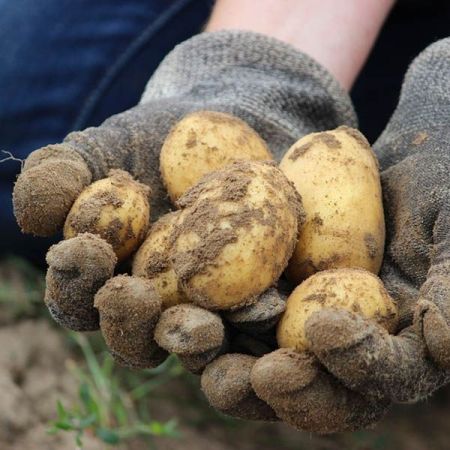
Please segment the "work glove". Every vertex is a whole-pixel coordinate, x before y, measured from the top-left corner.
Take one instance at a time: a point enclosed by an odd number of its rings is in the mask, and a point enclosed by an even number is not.
[[[445,39],[432,45],[420,54],[411,65],[405,77],[398,106],[384,131],[374,146],[381,165],[387,233],[387,243],[381,278],[398,305],[400,321],[398,333],[395,337],[361,316],[344,310],[324,309],[313,314],[306,324],[306,335],[311,345],[312,355],[298,355],[289,350],[279,350],[264,357],[255,364],[252,375],[253,385],[259,395],[271,405],[280,418],[301,428],[306,420],[318,422],[323,431],[330,431],[330,408],[341,403],[340,393],[315,398],[316,404],[311,407],[304,407],[310,399],[304,369],[302,378],[291,381],[278,392],[270,391],[269,384],[273,379],[273,368],[275,364],[287,372],[289,367],[300,366],[308,358],[316,358],[329,374],[349,389],[363,396],[376,396],[379,400],[374,409],[390,402],[413,402],[425,398],[450,381],[450,93],[450,39]],[[355,410],[354,420],[367,421],[366,410]],[[334,431],[342,431],[347,428],[344,421],[338,419]]]
[[[93,181],[106,177],[111,169],[124,169],[150,188],[153,220],[170,210],[170,204],[159,175],[159,151],[172,125],[189,112],[200,110],[211,110],[230,113],[243,119],[263,137],[277,160],[294,142],[307,133],[335,128],[340,125],[356,126],[356,119],[349,97],[327,71],[309,57],[283,43],[255,33],[226,31],[214,33],[204,33],[176,47],[165,59],[150,81],[140,104],[134,108],[110,118],[99,127],[69,134],[63,143],[49,146],[30,154],[15,186],[14,199],[16,217],[24,232],[47,236],[61,230],[68,212],[80,192]],[[93,234],[83,234],[53,246],[47,256],[48,264],[46,302],[53,317],[64,326],[81,331],[101,329],[111,352],[120,363],[133,367],[151,367],[157,365],[171,352],[177,353],[185,366],[197,374],[203,372],[202,385],[211,404],[226,413],[245,418],[271,420],[286,418],[285,411],[257,396],[250,378],[253,367],[262,355],[271,353],[276,347],[273,327],[284,308],[283,295],[274,290],[264,294],[264,299],[252,306],[231,312],[211,312],[194,305],[176,305],[162,312],[150,280],[126,275],[113,276],[116,269],[112,246]],[[389,402],[349,389],[336,378],[325,371],[313,355],[297,357],[282,349],[281,354],[287,357],[286,365],[272,368],[270,375],[277,383],[273,393],[296,385],[302,392],[285,407],[291,415],[303,408],[304,422],[294,424],[317,432],[364,426],[380,418]],[[319,406],[330,413],[330,424],[324,426]],[[271,308],[261,308],[265,301]]]

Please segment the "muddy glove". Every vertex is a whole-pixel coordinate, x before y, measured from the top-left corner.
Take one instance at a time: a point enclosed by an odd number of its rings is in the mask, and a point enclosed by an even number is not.
[[[330,74],[309,57],[278,41],[253,33],[229,32],[203,33],[180,45],[168,55],[150,81],[140,105],[130,110],[112,117],[99,127],[69,134],[62,144],[48,146],[31,154],[15,186],[14,199],[16,217],[23,230],[38,235],[50,235],[61,229],[69,209],[81,191],[91,182],[107,176],[110,169],[124,169],[152,189],[151,201],[153,218],[169,210],[170,206],[159,175],[159,154],[162,144],[172,125],[189,112],[205,109],[231,113],[243,119],[263,137],[277,159],[302,135],[343,125],[356,126],[356,120],[350,100]],[[226,344],[226,328],[243,329],[248,338],[249,318],[257,318],[259,325],[273,322],[271,317],[248,311],[226,318],[205,311],[187,307],[181,324],[179,314],[163,312],[155,294],[145,279],[125,276],[112,277],[111,250],[95,235],[76,237],[76,251],[65,241],[52,248],[48,256],[48,284],[59,297],[57,301],[49,292],[46,298],[52,314],[62,324],[78,330],[96,329],[99,325],[99,314],[105,339],[118,360],[134,367],[150,367],[165,358],[165,352],[156,343],[180,354],[186,365],[199,373],[212,354],[219,354]],[[245,358],[245,364],[233,365],[232,373],[241,367],[244,371],[241,383],[228,383],[218,388],[231,400],[226,404],[212,404],[235,415],[257,418],[258,407],[250,383],[250,370],[255,358]],[[336,397],[327,396],[332,402],[337,397],[345,417],[353,416],[354,403],[345,401],[348,395],[355,395],[325,372],[319,382],[325,380]],[[321,395],[320,384],[309,376],[309,391],[314,399]],[[229,344],[237,342],[240,351],[250,347],[249,340],[232,335]],[[358,412],[372,411],[372,403],[361,397]],[[292,373],[292,379],[306,379],[311,373],[308,365],[293,368],[307,371],[306,378],[300,373]],[[260,409],[260,419],[274,416],[265,406]],[[204,343],[205,330],[215,329],[210,343]],[[243,391],[252,404],[244,407],[241,399]],[[176,329],[179,336],[168,336],[170,329]],[[185,341],[189,341],[192,347],[184,348]],[[258,355],[265,351],[259,345]],[[83,290],[74,296],[74,289]],[[73,304],[75,299],[82,307]],[[188,320],[195,317],[195,324]]]
[[[349,312],[327,309],[316,313],[307,321],[306,334],[312,346],[312,351],[328,371],[347,387],[362,396],[377,396],[381,401],[410,402],[425,398],[450,381],[450,125],[450,39],[445,39],[430,46],[414,61],[406,74],[398,106],[385,130],[376,143],[375,148],[381,163],[388,236],[385,258],[381,276],[389,291],[398,303],[400,314],[400,329],[398,335],[392,336],[362,317]],[[298,415],[304,414],[312,421],[321,413],[320,422],[329,421],[328,405],[334,403],[325,397],[317,398],[318,406],[305,411],[301,404],[305,393],[297,389],[296,403]],[[264,357],[254,371],[257,393],[265,387],[257,384],[270,378],[264,374]],[[269,402],[278,413],[288,402],[281,404],[278,397]],[[303,421],[291,416],[293,409],[287,415],[300,427]]]

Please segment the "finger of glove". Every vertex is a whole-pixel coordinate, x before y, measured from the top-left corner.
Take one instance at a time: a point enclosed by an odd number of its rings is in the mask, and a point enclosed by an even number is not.
[[[450,372],[450,328],[447,321],[439,309],[435,304],[422,299],[418,304],[417,316],[417,320],[421,325],[422,331],[427,347],[429,353],[434,362],[445,370]]]
[[[198,355],[203,353],[213,354],[217,354],[223,346],[225,341],[225,328],[219,315],[207,310],[192,304],[179,304],[167,309],[162,313],[155,330],[155,338],[159,345],[169,352],[184,356],[193,355]]]
[[[251,382],[256,394],[273,408],[279,418],[298,429],[323,434],[362,429],[380,420],[387,410],[390,402],[385,399],[375,399],[369,395],[363,396],[348,389],[323,369],[313,355],[306,353],[298,353],[291,349],[279,349],[259,359],[253,367],[251,374]]]
[[[95,294],[94,305],[99,312],[100,322],[100,328],[105,341],[113,356],[117,358],[119,363],[134,368],[151,368],[160,364],[168,354],[157,345],[153,337],[155,326],[161,313],[162,301],[156,289],[151,281],[139,277],[124,275],[119,275],[108,280],[100,290]]]
[[[256,396],[250,381],[250,376],[251,370],[257,359],[257,357],[235,353],[230,353],[220,357],[207,366],[202,375],[201,380],[201,387],[211,406],[228,415],[239,418],[250,420],[257,420],[274,421],[278,419],[271,407],[262,400]]]
[[[258,301],[248,306],[223,313],[224,318],[234,326],[242,331],[256,336],[262,333],[265,333],[275,326],[286,307],[286,297],[278,292],[276,288],[270,288],[259,297]]]
[[[327,308],[315,313],[306,321],[306,335],[312,350],[323,365],[347,387],[361,393],[383,398],[387,397],[393,401],[408,402],[424,398],[449,381],[449,374],[446,374],[429,360],[423,340],[412,327],[406,328],[397,336],[391,335],[376,323],[361,316],[344,310]]]
[[[62,145],[50,145],[34,152],[28,157],[14,187],[13,196],[14,213],[17,221],[23,232],[30,233],[40,236],[51,236],[61,230],[67,215],[73,203],[80,193],[91,182],[91,174],[84,160],[77,154]]]
[[[61,325],[75,331],[92,331],[99,329],[99,317],[98,312],[94,307],[94,297],[97,292],[113,274],[117,259],[111,245],[99,237],[85,232],[71,239],[62,241],[49,249],[46,259],[49,266],[46,276],[46,288],[44,300],[53,318]]]
[[[447,75],[450,71],[450,38],[446,38],[432,44],[416,57],[410,66],[404,78],[398,105],[387,126],[374,145],[374,149],[381,163],[381,167],[385,169],[397,163],[406,157],[417,153],[430,153],[430,151],[437,151],[442,154],[448,146],[442,145],[444,141],[448,143],[448,112],[450,105],[450,79]]]

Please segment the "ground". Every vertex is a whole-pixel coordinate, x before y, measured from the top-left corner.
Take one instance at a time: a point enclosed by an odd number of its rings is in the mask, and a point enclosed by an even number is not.
[[[49,423],[56,418],[56,400],[68,405],[76,401],[79,381],[70,369],[75,363],[81,365],[85,363],[76,348],[70,344],[66,334],[53,324],[40,305],[41,288],[39,275],[27,273],[25,279],[15,271],[11,272],[10,267],[0,266],[0,450],[72,450],[76,449],[73,434],[64,432],[53,435],[48,435]],[[176,376],[167,380],[148,395],[148,404],[153,418],[161,420],[178,419],[179,438],[168,437],[152,439],[150,447],[148,439],[136,439],[114,447],[123,450],[141,450],[153,448],[160,450],[281,450],[285,449],[334,450],[342,449],[349,450],[437,450],[449,448],[448,427],[450,420],[450,389],[443,389],[427,401],[419,404],[398,406],[373,430],[322,437],[296,431],[282,424],[263,424],[229,420],[216,414],[209,409],[199,393],[194,379],[184,376]],[[109,447],[87,433],[82,444],[86,450],[101,450]],[[9,299],[13,299],[12,308]]]

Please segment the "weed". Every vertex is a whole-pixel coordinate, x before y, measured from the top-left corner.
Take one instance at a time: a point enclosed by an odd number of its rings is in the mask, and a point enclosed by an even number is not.
[[[155,388],[180,375],[183,371],[175,357],[169,357],[162,365],[155,369],[134,372],[128,371],[126,376],[121,376],[125,370],[117,367],[110,355],[104,352],[100,362],[95,353],[89,339],[83,335],[72,333],[70,335],[82,352],[87,367],[83,367],[71,360],[68,365],[79,386],[78,393],[78,401],[70,407],[66,407],[59,401],[57,405],[57,419],[51,423],[49,433],[53,434],[61,431],[74,433],[77,448],[82,448],[83,435],[87,433],[95,436],[106,444],[115,445],[132,438],[145,436],[149,438],[149,446],[154,448],[153,437],[160,436],[175,438],[179,437],[176,420],[162,422],[152,419],[150,408],[149,396]]]
[[[0,263],[0,304],[3,321],[9,322],[11,320],[47,315],[42,299],[44,294],[45,286],[45,281],[44,274],[24,259],[17,257],[10,257]]]

